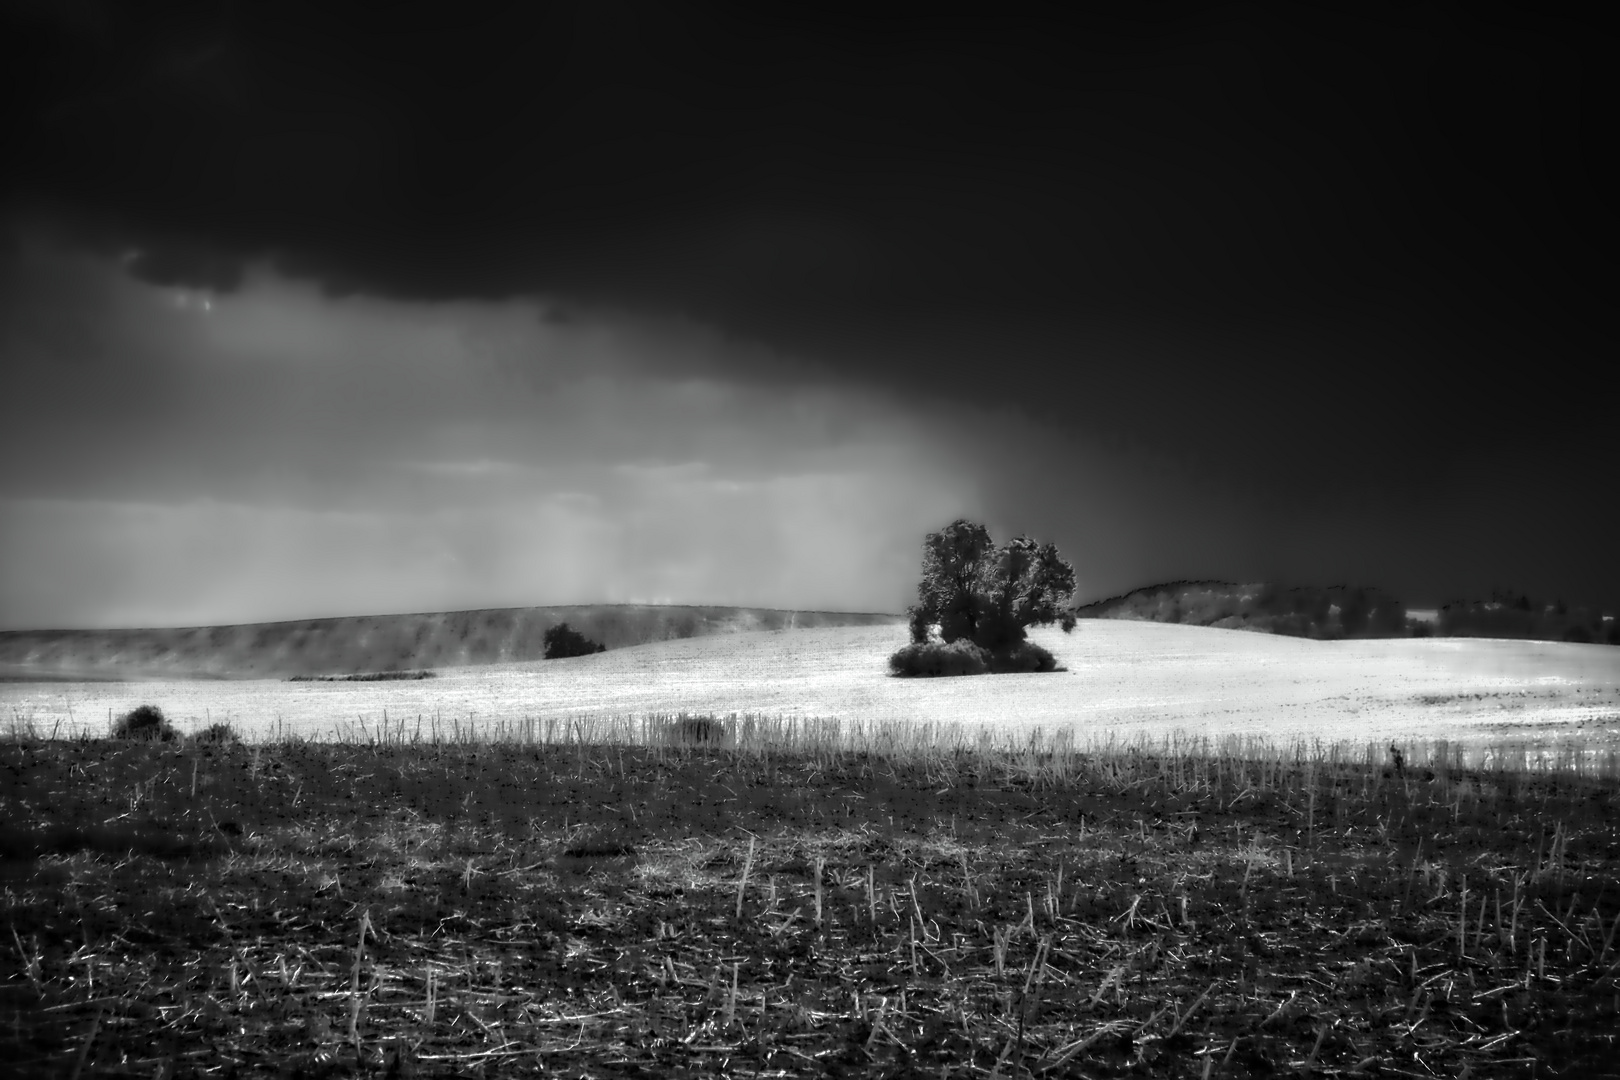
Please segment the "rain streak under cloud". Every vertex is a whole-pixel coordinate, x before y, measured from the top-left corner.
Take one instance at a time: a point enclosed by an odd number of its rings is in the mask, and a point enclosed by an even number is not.
[[[701,328],[603,316],[552,320],[536,302],[412,304],[354,297],[335,299],[261,269],[238,292],[214,296],[133,281],[108,262],[36,251],[55,287],[50,304],[13,313],[9,347],[27,369],[28,409],[8,408],[11,440],[51,450],[6,457],[2,596],[7,624],[180,624],[535,603],[678,602],[896,611],[909,599],[920,534],[956,514],[981,509],[976,477],[932,419],[880,393],[817,385],[748,385],[704,369],[712,353],[746,348]]]

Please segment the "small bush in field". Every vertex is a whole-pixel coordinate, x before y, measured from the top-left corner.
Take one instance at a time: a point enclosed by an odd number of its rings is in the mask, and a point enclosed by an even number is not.
[[[166,742],[176,740],[177,734],[158,707],[143,704],[118,719],[113,731],[113,737],[121,739],[156,739]]]
[[[658,723],[664,743],[675,746],[722,747],[727,744],[730,734],[727,721],[711,715],[681,715],[663,718]]]
[[[725,734],[724,723],[717,718],[705,716],[683,717],[678,726],[678,736],[683,744],[709,744],[723,741]]]
[[[550,659],[588,655],[606,651],[604,645],[591,641],[562,622],[548,629],[544,634],[545,658]]]
[[[233,726],[225,722],[216,722],[205,729],[196,733],[191,737],[193,742],[201,744],[233,744],[241,742],[240,736]]]
[[[907,677],[926,677],[987,674],[990,670],[990,652],[965,638],[948,643],[930,641],[909,644],[890,656],[889,665],[895,675]]]

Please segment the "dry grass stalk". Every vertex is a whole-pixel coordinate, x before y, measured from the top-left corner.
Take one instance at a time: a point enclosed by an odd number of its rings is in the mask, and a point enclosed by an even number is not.
[[[740,921],[741,919],[745,893],[749,876],[753,866],[755,853],[755,838],[751,835],[741,876],[739,880],[736,899],[735,917]]]

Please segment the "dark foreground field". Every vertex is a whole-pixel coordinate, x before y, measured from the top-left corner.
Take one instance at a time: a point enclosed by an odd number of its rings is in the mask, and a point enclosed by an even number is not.
[[[218,745],[20,739],[1,744],[0,1056],[15,1076],[566,1076],[1620,1076],[1616,975],[1620,965],[1620,784],[1582,769],[1474,773],[1406,760],[1404,771],[1336,751],[1311,756],[1226,745],[1082,755],[1002,748],[834,750],[832,743],[670,717],[670,747],[507,743]]]

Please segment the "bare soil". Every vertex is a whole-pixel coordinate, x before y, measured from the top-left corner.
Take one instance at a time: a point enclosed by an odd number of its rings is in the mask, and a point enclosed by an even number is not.
[[[289,742],[255,747],[28,740],[0,744],[0,925],[0,1052],[19,1076],[1218,1076],[1616,1076],[1620,815],[1616,779],[1200,758],[938,755],[905,760],[830,754],[790,756],[603,746],[364,746]]]

